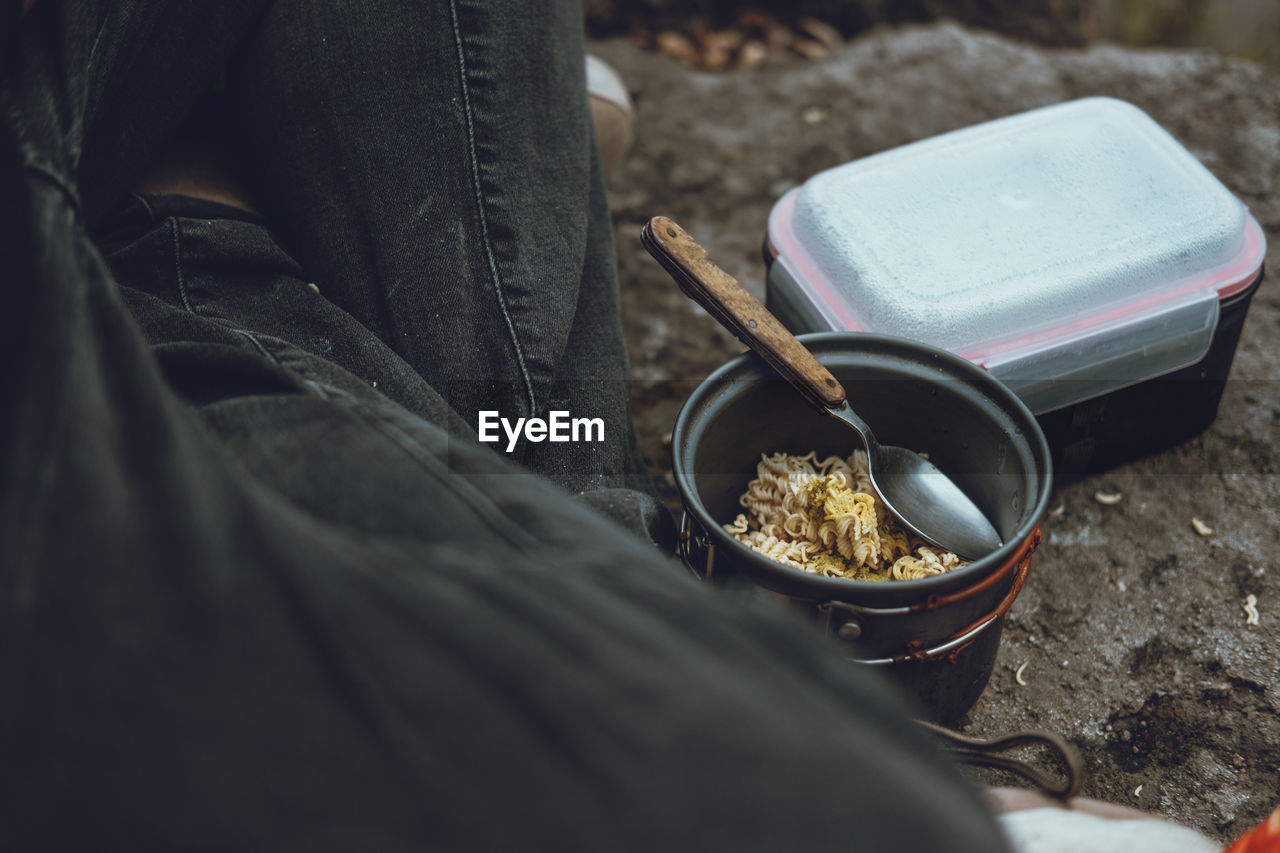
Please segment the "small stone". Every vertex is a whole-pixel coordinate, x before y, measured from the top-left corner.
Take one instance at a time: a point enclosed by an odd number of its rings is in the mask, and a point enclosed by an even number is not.
[[[811,125],[820,123],[826,119],[827,115],[826,111],[819,107],[811,106],[804,110],[802,114],[802,120],[807,124]]]
[[[662,53],[677,60],[686,65],[695,65],[698,59],[698,49],[692,40],[680,33],[672,30],[660,32],[656,39],[656,48]]]

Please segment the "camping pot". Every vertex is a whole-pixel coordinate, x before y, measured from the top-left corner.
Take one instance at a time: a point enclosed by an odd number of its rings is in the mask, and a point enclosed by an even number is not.
[[[993,553],[953,572],[916,580],[875,582],[826,577],[780,564],[736,541],[722,526],[733,521],[762,454],[786,453],[848,456],[859,444],[847,426],[810,408],[792,388],[751,352],[737,357],[714,372],[694,390],[679,414],[672,439],[674,472],[684,507],[680,544],[680,556],[694,573],[711,581],[747,581],[807,613],[845,647],[851,660],[880,668],[915,698],[923,714],[938,722],[953,722],[974,704],[990,678],[1005,614],[1021,588],[1040,537],[1038,525],[1050,496],[1051,466],[1047,443],[1031,411],[1002,384],[966,360],[919,343],[868,334],[835,332],[804,335],[800,339],[846,388],[851,403],[880,440],[924,453],[962,488],[990,518],[1005,544]]]

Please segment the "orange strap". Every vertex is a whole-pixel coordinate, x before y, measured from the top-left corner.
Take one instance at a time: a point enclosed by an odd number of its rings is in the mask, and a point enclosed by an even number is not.
[[[1264,822],[1247,834],[1237,839],[1224,853],[1280,853],[1280,808],[1277,808]]]

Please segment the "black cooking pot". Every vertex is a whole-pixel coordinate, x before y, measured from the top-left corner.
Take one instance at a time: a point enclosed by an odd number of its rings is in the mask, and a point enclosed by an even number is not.
[[[742,511],[739,502],[763,452],[846,456],[861,443],[847,426],[814,410],[754,354],[740,355],[710,375],[685,402],[673,434],[674,473],[685,507],[680,554],[695,573],[713,580],[745,579],[813,615],[845,644],[853,660],[881,667],[921,703],[925,714],[941,722],[953,721],[972,706],[989,680],[1006,611],[1020,590],[1039,538],[1038,524],[1050,496],[1051,466],[1047,443],[1032,414],[1013,393],[973,364],[941,350],[897,339],[854,333],[819,333],[800,338],[846,388],[850,402],[883,443],[904,446],[923,453],[954,480],[988,516],[1006,544],[993,553],[953,572],[912,581],[872,582],[823,577],[780,564],[739,543],[721,527]]]

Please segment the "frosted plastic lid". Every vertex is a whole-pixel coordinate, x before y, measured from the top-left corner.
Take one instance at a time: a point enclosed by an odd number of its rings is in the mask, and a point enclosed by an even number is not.
[[[1037,412],[1072,403],[1069,378],[1087,378],[1120,387],[1193,363],[1206,353],[1216,327],[1219,299],[1247,286],[1259,272],[1265,247],[1261,230],[1238,199],[1174,139],[1138,108],[1114,99],[1090,98],[1027,112],[907,145],[820,173],[779,200],[770,216],[769,239],[776,262],[770,272],[770,286],[788,291],[782,297],[806,302],[796,313],[810,329],[865,330],[927,342],[974,360],[1011,385]]]

